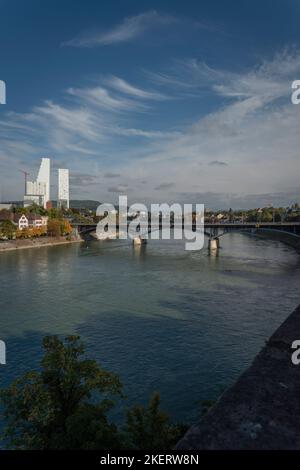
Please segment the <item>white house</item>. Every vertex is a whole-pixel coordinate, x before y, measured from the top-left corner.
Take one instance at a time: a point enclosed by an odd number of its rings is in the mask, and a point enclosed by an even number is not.
[[[35,215],[31,214],[27,216],[24,214],[20,215],[15,216],[15,223],[17,223],[19,231],[20,230],[22,230],[30,228],[38,228],[47,227],[48,220],[48,216],[43,216]]]
[[[26,214],[21,214],[23,215],[18,215],[15,217],[15,221],[18,225],[18,229],[21,230],[27,229],[29,227],[29,223],[28,218],[24,215]]]

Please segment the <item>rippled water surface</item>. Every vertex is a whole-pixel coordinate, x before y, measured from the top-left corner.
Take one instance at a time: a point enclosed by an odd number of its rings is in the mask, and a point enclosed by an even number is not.
[[[0,254],[0,337],[7,345],[7,366],[0,366],[0,376],[2,387],[24,371],[38,366],[41,355],[41,338],[47,334],[80,334],[87,347],[88,354],[121,376],[129,402],[145,402],[155,389],[161,392],[163,404],[174,419],[186,422],[197,418],[200,400],[214,398],[222,388],[230,385],[249,364],[269,336],[299,303],[300,257],[295,250],[277,242],[253,238],[239,234],[229,234],[221,238],[221,249],[218,256],[209,256],[206,249],[196,252],[186,252],[181,241],[151,241],[145,246],[135,248],[127,242],[114,241],[35,249]]]

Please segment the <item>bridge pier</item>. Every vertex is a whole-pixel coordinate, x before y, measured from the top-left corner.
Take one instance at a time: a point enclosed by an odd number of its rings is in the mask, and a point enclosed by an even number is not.
[[[148,242],[147,241],[146,239],[141,237],[142,236],[139,236],[135,238],[134,237],[133,242],[134,246],[144,245]]]
[[[208,248],[210,252],[216,252],[219,248],[220,245],[219,238],[217,237],[213,238],[210,238],[208,244]]]

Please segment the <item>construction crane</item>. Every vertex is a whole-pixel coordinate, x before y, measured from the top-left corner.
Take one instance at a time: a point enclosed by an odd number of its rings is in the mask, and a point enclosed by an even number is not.
[[[24,174],[25,190],[24,194],[26,195],[27,191],[27,178],[29,175],[29,173],[23,170],[19,170],[20,172]]]

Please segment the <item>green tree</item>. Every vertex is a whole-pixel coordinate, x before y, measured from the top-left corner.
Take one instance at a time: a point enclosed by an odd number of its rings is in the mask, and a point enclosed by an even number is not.
[[[160,398],[158,392],[152,396],[148,407],[136,406],[127,412],[126,426],[119,428],[107,416],[118,400],[122,398],[122,384],[116,375],[103,369],[93,360],[85,359],[84,348],[78,336],[69,336],[63,341],[56,336],[44,337],[43,343],[44,353],[39,371],[30,371],[14,381],[7,389],[0,390],[0,399],[5,426],[1,437],[6,447],[16,449],[42,449],[88,449],[109,450],[126,448],[144,450],[171,449],[184,433],[188,427],[170,424],[168,415],[160,410]]]
[[[140,406],[136,406],[127,412],[127,422],[125,428],[127,442],[126,446],[136,449],[145,450],[172,449],[183,433],[183,428],[178,425],[173,425],[170,423],[168,415],[160,409],[160,397],[159,393],[154,393],[147,408]]]
[[[273,220],[273,210],[271,209],[265,208],[262,213],[261,220],[263,222],[272,222]]]
[[[107,414],[114,405],[117,398],[121,397],[122,386],[117,376],[99,367],[96,361],[83,358],[84,349],[77,336],[68,336],[63,343],[57,336],[45,338],[43,342],[45,353],[41,363],[41,370],[27,373],[21,378],[14,381],[10,387],[0,392],[0,396],[4,409],[4,415],[6,426],[3,437],[10,448],[25,449],[113,449],[121,446],[117,427],[107,419]]]
[[[259,218],[259,215],[257,210],[256,209],[252,209],[248,211],[247,210],[246,217],[246,221],[251,222],[257,222]]]
[[[61,219],[63,215],[62,210],[58,208],[52,208],[47,211],[47,212],[50,219]]]
[[[16,230],[16,226],[9,220],[4,220],[0,225],[0,232],[2,236],[8,239],[13,239],[15,236]]]
[[[28,207],[28,209],[29,213],[38,215],[45,216],[47,214],[47,210],[43,207],[38,205],[39,204],[33,203],[32,205]]]
[[[19,214],[25,214],[25,215],[29,214],[29,207],[18,206],[13,209],[14,213]]]
[[[35,203],[30,204],[32,205],[26,207],[20,206],[15,208],[15,213],[19,213],[27,215],[28,214],[32,214],[43,215],[41,216],[47,215],[47,210],[45,209],[41,206]]]

